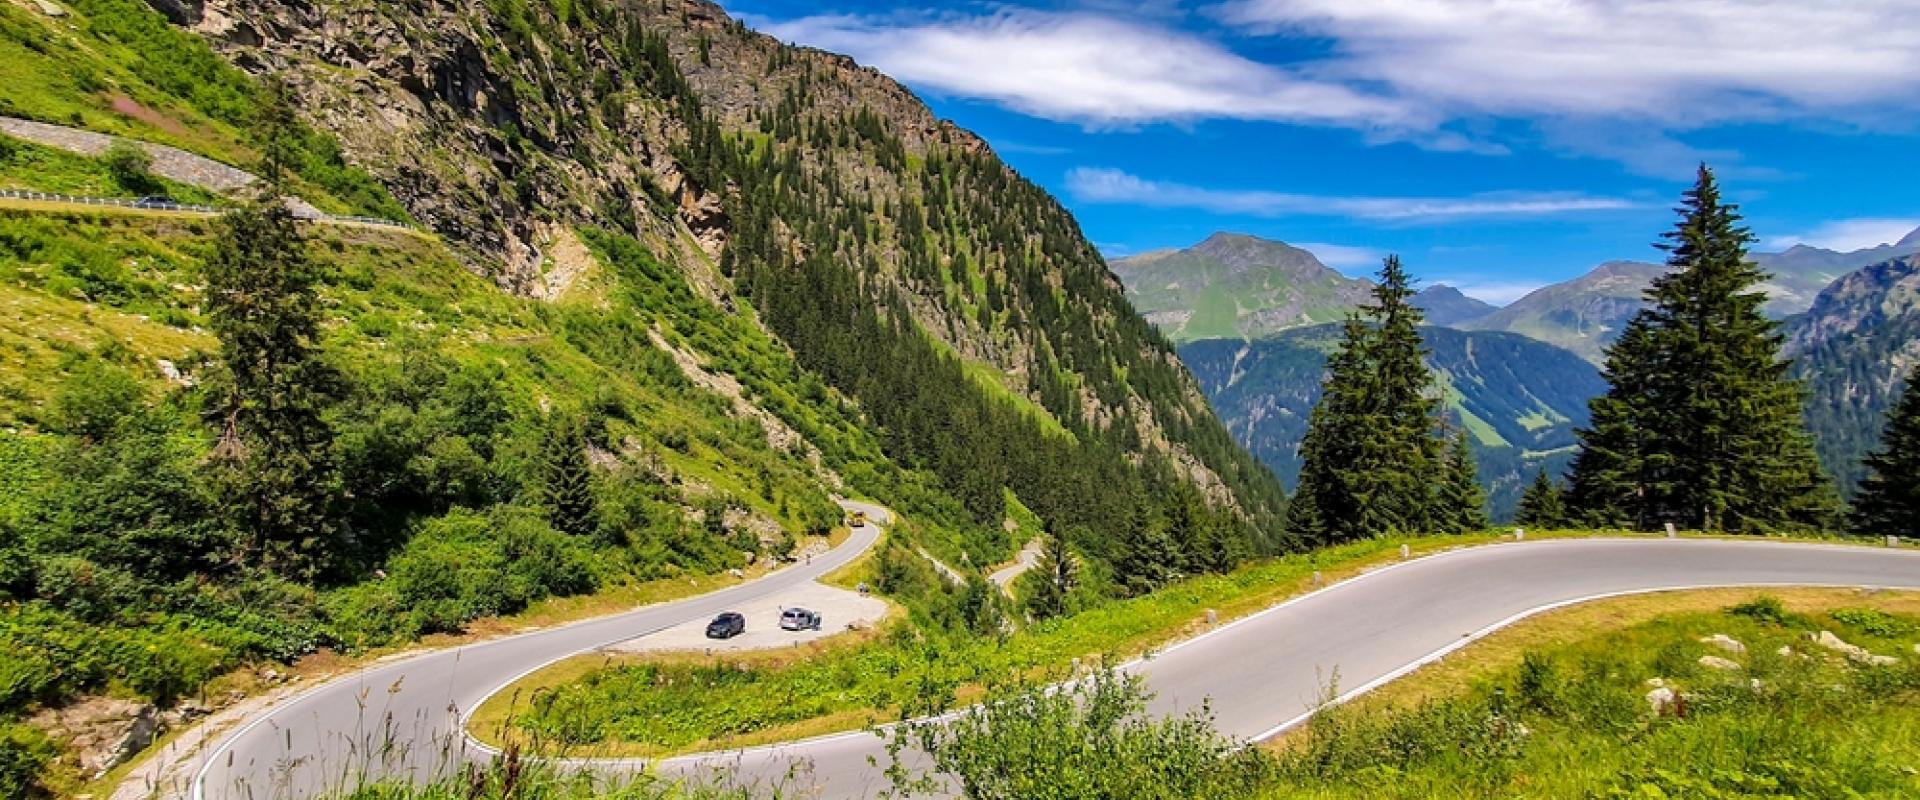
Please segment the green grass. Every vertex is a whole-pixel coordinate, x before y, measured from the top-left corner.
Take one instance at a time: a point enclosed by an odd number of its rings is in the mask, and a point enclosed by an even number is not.
[[[1219,287],[1209,286],[1194,300],[1190,317],[1177,333],[1184,338],[1239,338],[1238,324],[1240,308],[1237,298],[1226,290]]]
[[[1915,666],[1913,632],[1889,637],[1873,623],[1847,624],[1815,609],[1832,597],[1787,603],[1787,612],[1754,613],[1777,605],[1765,601],[1664,614],[1623,627],[1561,628],[1555,640],[1527,650],[1516,664],[1473,675],[1468,688],[1409,704],[1346,707],[1325,713],[1280,748],[1276,773],[1261,798],[1539,798],[1910,797],[1920,793],[1920,779],[1911,767],[1920,756],[1920,666]],[[1823,628],[1879,653],[1904,655],[1903,664],[1891,667],[1864,666],[1811,646],[1808,635]],[[1872,610],[1872,619],[1913,626],[1920,604],[1912,594],[1871,596],[1835,591]],[[1679,690],[1685,707],[1656,716],[1645,697],[1655,677]],[[1713,634],[1727,634],[1745,645],[1745,654],[1729,654],[1699,641]],[[1698,663],[1706,655],[1732,658],[1742,668],[1723,672]]]

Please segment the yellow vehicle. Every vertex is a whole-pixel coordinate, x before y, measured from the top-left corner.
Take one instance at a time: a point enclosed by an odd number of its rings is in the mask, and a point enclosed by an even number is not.
[[[864,527],[867,523],[867,519],[864,511],[857,510],[850,512],[847,521],[848,527],[853,528]]]

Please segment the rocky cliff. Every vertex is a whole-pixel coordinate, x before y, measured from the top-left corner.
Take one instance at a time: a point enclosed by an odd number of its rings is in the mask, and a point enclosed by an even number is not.
[[[975,387],[1081,439],[1106,441],[1143,466],[1162,462],[1220,504],[1263,518],[1280,505],[1277,483],[1231,442],[1168,346],[1126,305],[1121,288],[1062,206],[997,160],[982,140],[936,117],[901,85],[842,56],[788,46],[751,31],[702,0],[456,3],[421,0],[385,3],[155,0],[172,21],[189,26],[234,65],[291,82],[312,125],[340,139],[347,162],[367,167],[420,220],[460,251],[472,269],[523,295],[558,296],[580,275],[562,258],[582,226],[622,231],[637,238],[710,298],[730,308],[750,306],[809,363],[870,404],[914,378],[847,364],[856,355],[835,326],[861,314],[900,322],[969,365]],[[818,301],[808,308],[784,304],[796,298]]]

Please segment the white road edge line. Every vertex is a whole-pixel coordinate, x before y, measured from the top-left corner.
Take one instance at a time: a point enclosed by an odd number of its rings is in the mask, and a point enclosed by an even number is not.
[[[1501,546],[1539,547],[1576,544],[1665,542],[1680,546],[1729,541],[1780,547],[1857,550],[1878,549],[1863,545],[1796,541],[1734,540],[1715,538],[1667,539],[1655,537],[1600,536],[1519,542],[1501,541],[1457,547],[1389,564],[1282,601],[1156,651],[1151,650],[1113,667],[1117,672],[1135,668],[1159,656],[1184,648],[1313,598],[1401,568],[1458,555],[1481,552]],[[1631,590],[1571,599],[1531,609],[1499,622],[1405,666],[1248,740],[1259,742],[1308,720],[1321,709],[1345,702],[1459,649],[1467,644],[1527,617],[1568,605],[1625,595],[1712,588],[1774,587],[1855,588],[1856,584],[1785,583],[1712,584]],[[867,737],[899,726],[895,723],[731,750],[707,751],[663,758],[548,758],[548,762],[578,766],[626,767],[653,764],[693,764],[719,757],[778,753],[782,749]],[[972,706],[932,717],[910,720],[915,723],[949,721],[970,710]],[[473,738],[463,726],[462,733],[471,745],[496,757],[502,751]],[[1078,679],[1062,682],[1056,689],[1070,687],[1078,683]],[[525,672],[522,677],[556,663],[550,662]]]
[[[1671,539],[1622,536],[1604,536],[1519,542],[1498,541],[1454,548],[1393,563],[1294,597],[1232,621],[1158,651],[1148,651],[1115,667],[1118,672],[1128,670],[1156,657],[1218,635],[1301,602],[1401,568],[1506,545],[1541,547],[1553,545],[1662,541],[1681,546],[1738,540],[1711,538]],[[1715,584],[1634,590],[1583,597],[1531,609],[1468,636],[1248,740],[1256,743],[1305,722],[1320,710],[1346,702],[1455,651],[1469,643],[1521,619],[1560,607],[1614,596],[1704,588],[1778,587],[1855,588],[1855,584],[1786,583]],[[875,735],[875,731],[891,729],[899,723],[890,723],[874,729],[854,730],[732,750],[710,751],[666,758],[573,758],[551,759],[552,763],[616,767],[655,764],[697,763],[718,756],[776,753],[784,748],[825,743]],[[192,784],[191,800],[205,800],[204,781],[207,773],[232,742],[272,716],[268,713],[226,737],[197,772]],[[1858,550],[1877,549],[1862,545],[1756,539],[1750,543],[1779,547]],[[511,684],[556,662],[593,650],[595,646],[564,654],[520,674],[516,678],[488,692],[476,709]],[[460,719],[460,733],[466,744],[493,757],[502,751],[473,737],[465,725],[470,711]],[[352,673],[311,688],[287,702],[283,709],[334,683],[372,673]],[[968,709],[962,709],[915,722],[943,721],[956,718]],[[600,618],[577,621],[546,630],[553,630],[596,622]],[[428,651],[393,663],[399,663],[445,651]]]
[[[290,708],[318,692],[353,679],[365,679],[381,671],[418,659],[463,650],[469,647],[503,640],[519,634],[510,634],[496,639],[456,647],[449,650],[429,649],[362,671],[353,671],[322,682],[295,695],[282,703],[267,709],[260,716],[224,737],[217,747],[209,754],[195,773],[190,785],[190,800],[205,800],[205,780],[208,773],[234,742],[274,716],[273,710]],[[563,655],[529,670],[488,692],[474,708],[478,708],[507,686],[511,685],[527,675],[565,659],[603,647],[613,642],[604,642]],[[467,722],[473,711],[469,710],[458,720],[460,733],[467,743],[491,755],[499,755],[500,751],[480,742],[467,732]],[[607,616],[582,619],[525,633],[544,633],[604,621]],[[744,587],[775,576],[781,570],[774,570],[731,588]],[[891,521],[892,511],[883,506],[864,504],[869,506],[868,510],[879,508],[887,511],[886,518]],[[646,606],[640,606],[611,616],[643,610]],[[692,600],[704,595],[696,595],[683,600]],[[876,526],[883,532],[885,526]],[[626,637],[615,641],[624,641]]]
[[[1761,582],[1755,583],[1698,584],[1666,586],[1601,593],[1549,603],[1517,613],[1465,636],[1416,660],[1378,677],[1290,719],[1249,738],[1247,743],[1257,743],[1278,735],[1307,722],[1322,711],[1341,705],[1434,663],[1496,632],[1531,617],[1570,606],[1622,597],[1669,592],[1723,589],[1772,588],[1847,588],[1908,590],[1915,587],[1864,586],[1856,584],[1793,582]]]

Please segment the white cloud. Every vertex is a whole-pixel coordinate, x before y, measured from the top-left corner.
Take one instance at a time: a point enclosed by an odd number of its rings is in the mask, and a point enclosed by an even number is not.
[[[1342,0],[1231,0],[1211,10],[1219,19],[1255,32],[1331,39],[1333,52],[1314,74],[1328,80],[1385,84],[1401,97],[1422,98],[1453,114],[1612,116],[1657,120],[1685,127],[1724,121],[1819,115],[1880,105],[1909,107],[1920,86],[1920,17],[1909,0]]]
[[[762,23],[764,31],[785,40],[850,54],[898,79],[938,93],[999,103],[1030,115],[1097,126],[1123,126],[1149,122],[1225,118],[1303,122],[1361,128],[1426,127],[1405,102],[1241,57],[1215,42],[1161,27],[1091,14],[1059,14],[1028,11],[1005,11],[984,17],[880,18],[830,15]]]
[[[1765,246],[1775,250],[1784,250],[1796,245],[1803,245],[1841,252],[1850,252],[1898,242],[1920,228],[1920,219],[1908,218],[1857,218],[1825,222],[1804,233],[1774,237],[1765,241]]]
[[[1496,192],[1449,198],[1324,196],[1253,190],[1216,189],[1143,179],[1117,169],[1078,167],[1066,175],[1067,190],[1077,201],[1126,204],[1165,208],[1191,208],[1215,213],[1267,217],[1300,216],[1334,216],[1386,221],[1441,220],[1474,217],[1534,216],[1637,208],[1638,204],[1623,199],[1562,192]]]
[[[1382,260],[1388,255],[1387,251],[1372,248],[1325,243],[1303,243],[1294,243],[1295,247],[1309,251],[1324,264],[1344,272],[1369,272],[1379,267]]]

